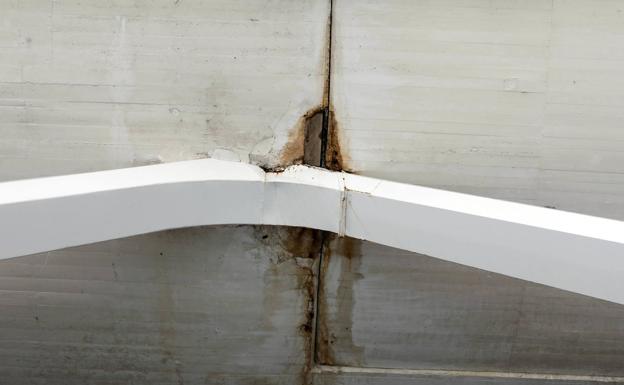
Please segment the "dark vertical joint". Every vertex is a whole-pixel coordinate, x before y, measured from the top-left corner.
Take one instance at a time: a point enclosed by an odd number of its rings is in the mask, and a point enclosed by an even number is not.
[[[323,118],[321,131],[320,135],[321,137],[320,160],[320,165],[318,165],[322,168],[326,168],[327,164],[327,151],[328,143],[329,121],[329,107],[325,106],[323,109],[323,114],[322,118]]]
[[[332,152],[332,138],[336,134],[332,132],[335,128],[331,106],[331,65],[332,43],[333,1],[329,0],[329,10],[326,61],[326,74],[323,97],[321,107],[307,117],[305,126],[303,163],[312,166],[331,169],[335,168]],[[327,247],[328,237],[326,232],[318,230],[313,230],[315,234],[314,238],[320,241],[315,245],[319,258],[316,271],[310,274],[312,278],[316,278],[316,285],[308,284],[306,294],[311,308],[307,314],[307,320],[300,329],[306,334],[306,364],[302,372],[301,379],[301,385],[309,385],[312,380],[310,376],[311,368],[318,363],[317,345],[319,340],[319,330],[327,329],[320,322],[321,317],[319,310],[320,295],[324,295],[321,289],[323,255]]]
[[[327,168],[328,149],[331,126],[331,76],[332,70],[331,66],[332,62],[332,51],[333,29],[333,0],[329,0],[329,12],[327,46],[326,76],[323,99],[323,120],[321,134],[321,162],[320,167]]]
[[[322,124],[320,132],[320,162],[319,166],[322,168],[328,168],[328,161],[331,157],[327,154],[330,146],[331,130],[335,129],[335,125],[332,124],[333,118],[331,107],[331,76],[333,28],[333,0],[329,0],[329,8],[327,46],[326,77],[323,98],[323,105]],[[312,340],[312,352],[310,362],[311,366],[319,363],[319,334],[327,328],[322,321],[324,315],[320,314],[322,301],[321,296],[324,295],[323,284],[323,258],[324,254],[327,250],[329,238],[327,232],[321,231],[320,236],[319,263],[318,261],[316,276],[316,289],[314,305],[314,332]]]
[[[324,89],[321,104],[314,112],[306,117],[306,121],[304,147],[304,156],[303,163],[309,165],[326,169],[331,162],[327,160],[332,157],[328,149],[331,145],[331,138],[333,127],[332,123],[331,98],[331,65],[332,41],[333,1],[329,0],[329,10],[326,57]]]

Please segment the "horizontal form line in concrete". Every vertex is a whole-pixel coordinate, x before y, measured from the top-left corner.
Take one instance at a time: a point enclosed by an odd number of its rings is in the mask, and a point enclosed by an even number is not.
[[[404,369],[336,366],[320,365],[313,368],[311,372],[318,374],[328,373],[333,374],[375,374],[394,375],[417,376],[448,377],[467,377],[488,378],[511,379],[541,380],[546,381],[575,381],[607,383],[624,383],[624,377],[599,376],[591,375],[575,375],[532,373],[500,372],[474,371],[448,370],[418,369]]]

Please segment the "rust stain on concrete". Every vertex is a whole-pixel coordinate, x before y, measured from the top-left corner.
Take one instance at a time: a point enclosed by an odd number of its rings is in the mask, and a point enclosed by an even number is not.
[[[336,354],[337,350],[346,351],[357,360],[357,364],[362,364],[363,348],[355,345],[353,341],[352,329],[352,317],[355,301],[353,295],[353,283],[362,277],[359,271],[361,260],[361,241],[349,237],[339,238],[332,234],[324,253],[320,276],[318,315],[318,326],[316,346],[316,359],[319,364],[326,365],[347,364],[339,361]],[[337,288],[331,293],[327,280],[329,267],[340,268]],[[334,299],[333,303],[329,303],[330,296]]]
[[[279,164],[284,167],[296,164],[303,164],[306,153],[306,137],[311,137],[310,133],[316,131],[316,126],[319,114],[322,116],[324,108],[323,106],[318,106],[306,112],[297,122],[289,134],[287,143],[281,151],[280,153]]]
[[[304,303],[303,316],[298,327],[299,333],[303,339],[305,358],[305,363],[300,375],[300,384],[305,385],[310,384],[310,372],[313,365],[314,333],[316,285],[316,277],[314,269],[315,263],[318,259],[323,241],[323,236],[321,231],[304,228],[286,228],[287,235],[284,241],[284,248],[293,256],[298,268],[297,279],[298,283],[298,287],[304,297]]]
[[[325,168],[334,171],[354,172],[348,163],[348,157],[343,140],[341,141],[340,128],[333,110],[319,106],[309,111],[301,117],[289,135],[288,141],[280,153],[280,166],[285,167],[297,164],[306,164],[319,167],[321,164],[320,160],[321,148],[324,140],[325,148],[324,154]],[[327,114],[327,118],[326,139],[322,138],[323,114]]]
[[[315,327],[315,304],[317,285],[316,268],[318,264],[321,247],[323,240],[323,233],[318,230],[296,227],[258,227],[261,241],[274,246],[277,242],[280,247],[281,251],[273,262],[274,265],[289,265],[288,271],[294,271],[298,289],[302,299],[301,318],[296,326],[298,335],[302,338],[304,357],[304,363],[299,375],[300,379],[299,384],[308,385],[311,381],[310,374],[313,364],[313,358]],[[283,269],[272,271],[272,275],[283,273]]]
[[[352,172],[351,168],[348,165],[348,156],[347,156],[344,144],[340,138],[340,128],[336,118],[336,116],[332,108],[330,108],[328,114],[327,141],[325,155],[325,164],[327,169],[334,171],[339,171]]]

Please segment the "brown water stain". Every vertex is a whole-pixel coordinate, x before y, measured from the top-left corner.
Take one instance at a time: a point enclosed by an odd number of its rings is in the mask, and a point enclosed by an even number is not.
[[[321,106],[313,109],[309,111],[301,117],[289,135],[288,141],[280,153],[280,167],[274,170],[266,170],[269,171],[279,171],[288,166],[298,164],[305,164],[320,167],[321,146],[323,145],[322,131],[323,117],[325,113],[325,108]],[[345,149],[344,141],[340,137],[340,127],[336,119],[336,115],[332,109],[327,109],[327,124],[325,144],[325,168],[334,171],[355,172],[348,164],[349,157]]]
[[[317,280],[316,274],[323,237],[323,233],[318,230],[296,227],[264,227],[258,226],[258,236],[261,241],[271,246],[280,245],[279,251],[272,262],[271,274],[279,274],[288,271],[292,272],[294,267],[296,283],[302,299],[301,318],[296,327],[303,344],[304,358],[304,363],[299,375],[300,379],[299,384],[306,385],[310,383],[310,372],[313,365],[313,358],[314,340],[316,284]],[[283,265],[289,268],[276,268]],[[271,296],[276,293],[266,293]]]
[[[332,11],[330,2],[330,11],[328,16],[325,42],[326,46],[324,52],[322,65],[324,73],[323,91],[320,104],[316,107],[309,110],[300,118],[291,131],[287,142],[280,154],[280,166],[285,167],[295,164],[304,164],[326,168],[333,171],[350,171],[345,162],[347,158],[344,146],[340,139],[339,128],[331,101],[331,85],[332,37]]]
[[[328,117],[327,138],[325,154],[325,167],[330,170],[337,171],[354,172],[349,166],[347,161],[348,157],[343,143],[340,138],[340,127],[336,119],[336,115],[332,108],[329,109]]]
[[[322,231],[305,228],[294,227],[286,229],[287,236],[284,241],[284,248],[293,256],[298,267],[297,279],[298,283],[298,287],[301,291],[304,298],[303,316],[298,327],[299,333],[303,340],[304,345],[305,363],[300,374],[300,384],[305,385],[310,384],[310,372],[313,365],[314,333],[315,315],[316,281],[316,276],[314,267],[319,258],[323,239],[323,235]]]
[[[337,351],[348,352],[350,356],[354,357],[355,362],[348,362],[348,364],[363,364],[363,348],[354,344],[352,332],[353,310],[355,303],[353,288],[354,282],[362,277],[360,273],[361,257],[361,241],[347,237],[339,238],[333,235],[324,251],[320,274],[321,278],[318,299],[319,303],[318,310],[318,328],[316,346],[316,361],[323,365],[330,365],[347,364],[337,358]],[[329,268],[334,269],[339,268],[338,286],[332,293],[327,280]]]

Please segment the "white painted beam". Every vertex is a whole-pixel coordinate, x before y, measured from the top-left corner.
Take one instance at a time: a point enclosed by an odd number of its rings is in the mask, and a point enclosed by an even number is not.
[[[266,173],[258,167],[246,164],[207,159],[84,174],[0,183],[0,259],[168,229],[194,226],[228,224],[257,224],[299,226],[324,230],[428,255],[438,258],[615,302],[624,304],[624,222],[479,197],[301,166],[290,167],[281,173]]]

